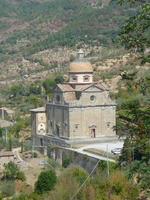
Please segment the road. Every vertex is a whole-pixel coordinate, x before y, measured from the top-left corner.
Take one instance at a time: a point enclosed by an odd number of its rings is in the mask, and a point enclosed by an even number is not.
[[[111,162],[116,162],[115,159],[110,158],[108,157],[107,159],[107,152],[110,153],[111,153],[111,150],[117,148],[122,148],[123,146],[123,141],[118,141],[114,142],[109,142],[105,143],[93,144],[87,145],[80,148],[74,149],[76,148],[64,148],[66,149],[86,155],[97,159],[107,161],[107,160]],[[104,152],[104,155],[100,155],[86,151],[90,149],[93,149],[98,150]]]

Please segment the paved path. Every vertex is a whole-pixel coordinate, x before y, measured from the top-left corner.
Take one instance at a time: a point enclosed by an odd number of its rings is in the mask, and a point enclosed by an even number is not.
[[[73,148],[64,148],[75,152],[76,152],[92,157],[97,159],[107,161],[107,160],[111,162],[116,162],[115,159],[109,158],[107,158],[107,150],[109,154],[110,152],[111,154],[111,150],[117,148],[122,148],[123,146],[123,141],[118,141],[114,142],[109,142],[105,143],[93,144],[87,145],[77,149]],[[103,154],[105,155],[100,155],[93,153],[85,151],[89,149],[94,149],[99,150],[105,153]]]
[[[91,144],[84,146],[78,149],[81,150],[87,150],[92,148],[93,149],[94,149],[100,150],[105,152],[109,151],[107,152],[111,153],[111,150],[117,148],[121,148],[123,147],[123,143],[125,142],[122,141],[118,141],[114,142],[107,142],[95,144]]]
[[[17,147],[19,148],[13,148],[12,151],[14,154],[17,160],[21,162],[25,162],[24,161],[20,156],[19,152],[21,151],[21,147]]]
[[[15,161],[17,165],[18,165],[23,169],[28,168],[29,167],[29,163],[23,160],[20,155],[21,147],[17,147],[19,148],[13,148],[12,150],[16,158],[16,161]]]

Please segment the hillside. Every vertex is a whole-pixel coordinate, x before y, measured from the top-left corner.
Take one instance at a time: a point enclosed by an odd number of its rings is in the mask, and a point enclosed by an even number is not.
[[[48,49],[52,49],[58,47],[67,47],[72,48],[76,46],[76,48],[85,44],[92,46],[113,46],[112,42],[115,38],[124,20],[135,11],[126,7],[119,6],[116,1],[106,0],[49,0],[0,0],[0,68],[2,72],[0,78],[0,82],[6,78],[11,79],[16,76],[15,70],[20,77],[20,73],[26,73],[26,64],[23,63],[24,59],[27,61],[31,71],[43,70],[46,66],[38,60],[38,64],[32,57],[39,52]],[[54,67],[50,59],[48,66],[50,68]]]
[[[14,0],[10,2],[2,0],[0,2],[0,42],[6,47],[13,46],[17,52],[17,43],[21,42],[21,46],[25,46],[27,45],[32,47],[37,45],[41,48],[47,48],[48,46],[63,45],[71,45],[75,44],[75,40],[78,41],[84,40],[91,41],[95,39],[103,43],[109,43],[111,38],[117,33],[119,25],[123,22],[127,15],[131,14],[131,10],[121,7],[115,3],[112,3],[111,0],[100,0],[102,1],[94,0],[79,0],[75,1],[71,0],[47,0],[43,1],[35,0]],[[40,41],[42,42],[40,44],[36,43]],[[48,42],[47,46],[45,46],[47,40]],[[52,34],[57,32],[60,34]],[[50,40],[52,44],[49,44]],[[10,51],[11,54],[11,48]]]

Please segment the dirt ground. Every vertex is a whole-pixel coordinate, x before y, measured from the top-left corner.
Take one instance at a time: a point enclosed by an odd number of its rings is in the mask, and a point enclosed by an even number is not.
[[[21,170],[25,171],[24,172],[26,177],[26,183],[33,187],[34,187],[35,182],[36,182],[38,177],[40,173],[44,167],[44,165],[40,163],[42,162],[47,159],[43,157],[40,158],[32,158],[27,160],[26,163],[27,161],[27,167]]]

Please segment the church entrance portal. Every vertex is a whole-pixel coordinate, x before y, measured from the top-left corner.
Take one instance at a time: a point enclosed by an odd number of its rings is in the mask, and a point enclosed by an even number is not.
[[[96,127],[97,126],[93,125],[89,127],[90,131],[90,137],[92,138],[96,138]]]
[[[96,130],[97,129],[93,128],[91,130],[91,138],[95,138],[96,136]]]

